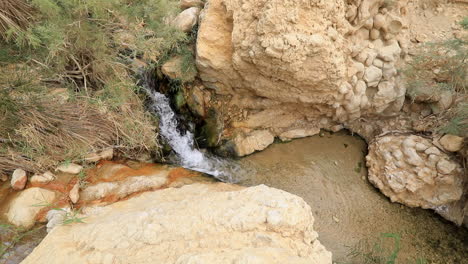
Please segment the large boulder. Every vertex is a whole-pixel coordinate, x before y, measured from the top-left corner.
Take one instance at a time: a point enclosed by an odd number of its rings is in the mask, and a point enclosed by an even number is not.
[[[367,157],[367,165],[369,168],[369,180],[387,196],[394,202],[398,202],[413,207],[421,207],[427,209],[432,209],[439,211],[446,206],[462,199],[464,182],[466,181],[461,166],[449,156],[441,151],[433,144],[431,140],[415,135],[406,136],[402,135],[388,135],[376,139],[369,147],[369,153]],[[459,221],[463,222],[463,218]]]
[[[55,227],[35,250],[21,263],[25,264],[82,263],[185,263],[285,263],[332,264],[331,253],[324,248],[317,239],[317,233],[312,229],[314,220],[309,206],[300,198],[283,191],[263,186],[245,188],[223,184],[195,184],[176,189],[172,188],[154,192],[148,192],[134,198],[104,207],[85,208],[85,223]]]
[[[10,202],[9,209],[6,215],[9,222],[14,225],[19,227],[26,228],[31,228],[35,223],[36,217],[41,210],[42,209],[49,204],[53,202],[56,196],[55,192],[39,188],[33,187],[35,188],[29,188],[23,191],[15,198]]]

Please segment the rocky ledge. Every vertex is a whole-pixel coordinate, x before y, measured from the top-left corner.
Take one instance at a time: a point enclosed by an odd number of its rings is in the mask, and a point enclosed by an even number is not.
[[[84,211],[85,223],[56,226],[36,249],[22,262],[23,264],[60,263],[223,263],[289,263],[332,264],[331,253],[326,250],[317,239],[317,234],[313,229],[314,220],[310,208],[303,199],[289,193],[262,185],[248,188],[219,183],[214,184],[196,184],[145,193],[133,198],[106,206],[87,207]]]

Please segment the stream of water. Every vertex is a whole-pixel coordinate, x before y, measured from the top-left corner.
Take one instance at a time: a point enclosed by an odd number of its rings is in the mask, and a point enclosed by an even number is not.
[[[150,108],[160,119],[160,124],[159,128],[161,134],[173,150],[177,155],[179,165],[188,169],[209,174],[222,181],[232,183],[236,182],[234,175],[240,174],[241,169],[233,162],[221,159],[210,154],[202,152],[195,147],[194,138],[193,134],[189,131],[181,132],[178,128],[178,122],[176,114],[171,108],[169,99],[164,95],[158,92],[145,89],[151,101]]]

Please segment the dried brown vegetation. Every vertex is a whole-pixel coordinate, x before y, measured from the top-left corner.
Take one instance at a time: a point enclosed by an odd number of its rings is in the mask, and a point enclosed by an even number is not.
[[[32,18],[33,10],[27,3],[21,0],[2,0],[0,3],[0,35],[3,39],[7,39],[12,37],[19,32],[27,27]]]

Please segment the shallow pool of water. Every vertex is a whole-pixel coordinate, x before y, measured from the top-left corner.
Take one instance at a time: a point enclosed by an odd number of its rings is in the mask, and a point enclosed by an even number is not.
[[[367,146],[362,139],[341,132],[333,134],[326,133],[319,136],[296,140],[291,142],[274,144],[265,150],[242,159],[241,164],[252,172],[248,178],[242,180],[241,184],[246,186],[263,184],[290,192],[301,197],[311,206],[315,219],[315,229],[319,234],[320,241],[333,253],[335,263],[363,263],[348,256],[351,251],[365,240],[371,241],[385,233],[401,237],[400,249],[396,263],[407,264],[417,263],[416,259],[427,261],[421,263],[468,264],[468,230],[454,226],[439,217],[430,211],[416,208],[408,208],[396,203],[392,203],[368,182],[366,176],[365,158]]]

